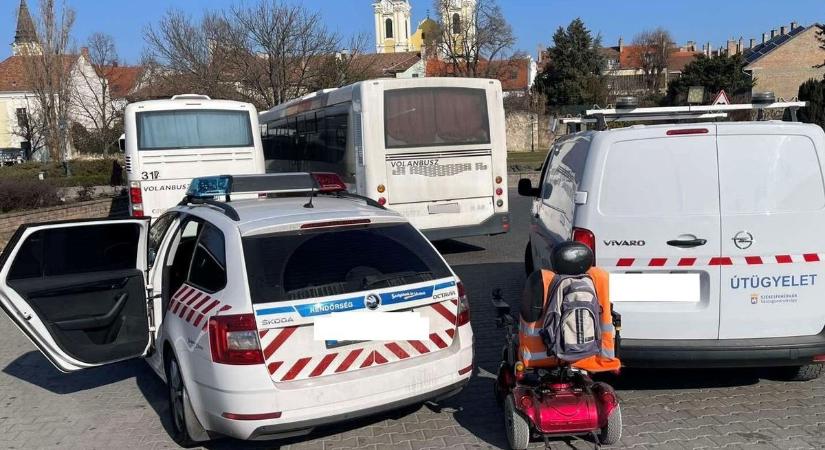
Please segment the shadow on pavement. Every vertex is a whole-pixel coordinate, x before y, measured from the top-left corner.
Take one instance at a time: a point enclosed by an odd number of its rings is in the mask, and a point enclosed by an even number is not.
[[[752,385],[759,383],[761,379],[767,379],[771,372],[766,369],[753,369],[749,368],[737,369],[646,369],[624,368],[619,376],[605,375],[598,377],[609,383],[619,391],[628,390],[654,391],[661,390],[677,390],[723,388]]]
[[[486,248],[481,247],[457,240],[450,239],[448,240],[436,241],[432,243],[442,255],[484,251]]]
[[[142,360],[132,360],[100,367],[67,374],[59,371],[38,351],[30,351],[20,356],[10,363],[3,369],[4,373],[35,385],[56,394],[68,394],[100,387],[134,377],[139,366],[146,366]]]

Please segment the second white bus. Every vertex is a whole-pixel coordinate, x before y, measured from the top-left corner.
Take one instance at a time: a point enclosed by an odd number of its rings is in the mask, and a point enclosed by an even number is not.
[[[170,99],[138,102],[127,105],[124,116],[124,142],[126,178],[128,183],[131,215],[137,217],[157,217],[182,200],[191,180],[196,177],[226,174],[264,174],[264,163],[256,108],[248,103],[224,100],[213,100],[203,95],[186,94],[174,96]]]
[[[457,78],[370,79],[341,88],[321,91],[288,102],[260,114],[261,136],[267,172],[336,172],[359,193],[403,214],[431,240],[504,233],[509,230],[505,125],[501,86],[498,80]]]

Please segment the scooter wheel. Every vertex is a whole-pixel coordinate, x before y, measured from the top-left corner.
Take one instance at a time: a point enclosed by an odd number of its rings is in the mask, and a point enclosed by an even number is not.
[[[527,449],[530,439],[530,428],[528,422],[519,412],[516,408],[514,399],[512,394],[508,394],[504,402],[504,416],[505,428],[509,445],[514,450],[522,450]]]
[[[599,434],[599,440],[602,445],[614,445],[621,439],[622,433],[622,418],[620,405],[617,405],[608,418],[606,426],[602,428]]]

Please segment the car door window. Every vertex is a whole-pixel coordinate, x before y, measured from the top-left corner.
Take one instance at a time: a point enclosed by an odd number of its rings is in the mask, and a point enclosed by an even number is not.
[[[196,245],[198,235],[202,226],[203,222],[198,219],[192,218],[188,218],[180,229],[175,248],[169,257],[171,261],[167,273],[167,280],[169,288],[169,295],[174,295],[188,278],[189,270]]]
[[[23,244],[15,259],[8,276],[9,281],[39,277],[48,277],[105,271],[121,270],[135,268],[138,243],[136,236],[138,229],[132,224],[125,224],[59,228],[34,232]],[[88,242],[96,242],[95,246],[89,246]],[[51,251],[58,248],[61,251]]]
[[[168,213],[161,216],[150,228],[148,238],[148,261],[149,267],[153,266],[159,250],[159,248],[167,231],[177,215],[176,213]]]
[[[211,294],[222,289],[226,284],[225,244],[223,235],[216,227],[206,223],[202,228],[193,256],[189,274],[188,283]]]

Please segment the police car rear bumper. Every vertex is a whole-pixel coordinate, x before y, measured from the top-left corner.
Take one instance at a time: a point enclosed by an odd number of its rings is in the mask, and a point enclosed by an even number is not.
[[[438,389],[432,392],[390,403],[360,410],[326,417],[285,424],[263,426],[256,429],[248,439],[253,440],[268,440],[310,433],[314,428],[325,425],[344,422],[397,409],[431,400],[442,400],[458,394],[469,381],[469,377],[455,384]]]
[[[619,356],[624,366],[644,368],[713,368],[799,366],[812,363],[815,356],[825,355],[825,328],[817,335],[794,337],[723,340],[656,340],[622,339]]]
[[[435,241],[449,239],[464,237],[478,236],[502,234],[509,231],[509,213],[496,213],[481,223],[474,225],[421,230],[424,235],[431,241]]]

